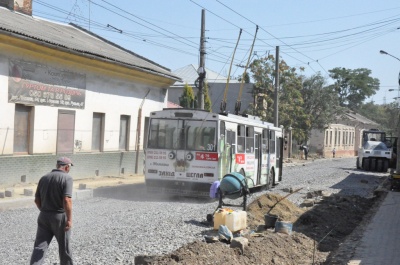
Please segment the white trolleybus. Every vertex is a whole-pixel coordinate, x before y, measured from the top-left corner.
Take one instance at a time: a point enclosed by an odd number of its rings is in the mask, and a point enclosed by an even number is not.
[[[147,145],[145,151],[145,179],[148,192],[154,192],[201,197],[209,196],[211,185],[216,181],[220,181],[227,173],[238,172],[245,177],[249,188],[264,187],[268,189],[281,180],[282,172],[282,159],[281,152],[283,145],[281,128],[274,127],[272,123],[264,122],[253,116],[242,116],[230,114],[216,114],[201,110],[178,108],[152,112],[149,120]]]

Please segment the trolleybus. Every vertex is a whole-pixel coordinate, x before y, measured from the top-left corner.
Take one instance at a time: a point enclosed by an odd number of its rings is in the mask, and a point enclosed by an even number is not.
[[[200,110],[178,108],[180,109],[166,109],[159,111],[151,112],[149,119],[148,133],[145,151],[145,180],[148,191],[153,192],[201,197],[209,196],[211,185],[216,181],[220,180],[228,173],[237,172],[245,176],[248,188],[262,187],[269,188],[281,181],[282,177],[282,158],[281,151],[283,146],[282,129],[275,126],[271,123],[265,122],[253,116],[243,116],[231,114],[218,114]]]

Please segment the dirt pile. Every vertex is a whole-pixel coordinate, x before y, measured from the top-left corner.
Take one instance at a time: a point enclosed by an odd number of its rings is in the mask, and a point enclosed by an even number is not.
[[[319,198],[318,203],[308,209],[299,208],[288,200],[276,194],[269,193],[261,196],[248,206],[248,229],[242,231],[242,236],[248,239],[249,243],[244,249],[243,253],[239,248],[230,248],[229,244],[223,242],[209,243],[202,241],[197,241],[182,247],[170,254],[164,256],[150,257],[135,257],[135,264],[230,264],[234,265],[253,264],[332,264],[332,259],[337,264],[341,264],[342,260],[336,256],[335,252],[348,235],[359,225],[368,211],[380,200],[380,196],[369,199],[357,196],[348,196],[332,195],[328,197]],[[293,232],[289,235],[281,233],[275,233],[273,229],[264,229],[264,216],[267,213],[279,216],[279,220],[289,221],[293,223]],[[210,223],[210,229],[204,231],[204,235],[211,235],[216,233]],[[341,257],[346,258],[341,252]]]

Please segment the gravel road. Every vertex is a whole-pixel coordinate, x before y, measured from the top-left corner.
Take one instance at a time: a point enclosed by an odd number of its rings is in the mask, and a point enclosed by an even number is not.
[[[206,200],[201,201],[192,199],[154,197],[146,194],[144,183],[113,188],[101,188],[94,190],[94,198],[75,202],[73,211],[74,219],[72,234],[72,247],[75,264],[86,265],[134,264],[134,256],[139,255],[149,255],[164,254],[172,251],[186,243],[203,237],[202,232],[211,228],[204,224],[207,214],[212,212],[219,205],[217,201]],[[298,192],[287,198],[298,205],[302,202],[307,191],[325,190],[334,193],[349,195],[371,196],[373,191],[379,185],[379,179],[388,175],[381,173],[368,173],[355,169],[355,158],[339,158],[337,159],[321,159],[293,165],[287,163],[284,168],[283,181],[269,192],[287,195],[283,190],[303,188]],[[31,208],[16,209],[0,212],[0,233],[4,242],[0,245],[0,264],[28,264],[33,246],[36,230],[36,219],[39,212],[32,204]],[[47,254],[45,265],[58,264],[58,248],[54,239]],[[259,196],[262,192],[251,194],[249,201]],[[231,203],[237,204],[241,202],[242,197]]]

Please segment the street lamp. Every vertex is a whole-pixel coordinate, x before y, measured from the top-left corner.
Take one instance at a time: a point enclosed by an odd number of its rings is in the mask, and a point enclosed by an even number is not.
[[[397,150],[396,171],[396,175],[399,176],[400,174],[400,126],[398,123],[397,134]],[[400,107],[400,74],[399,72],[398,83],[399,83],[398,94],[397,101],[398,99],[398,107]],[[386,51],[380,50],[380,53],[386,55],[388,55],[400,61],[400,59],[399,58],[388,53]],[[399,110],[399,117],[400,115],[400,108]],[[390,89],[389,91],[391,91]],[[394,89],[393,90],[394,92]]]
[[[400,59],[395,56],[392,55],[386,52],[387,51],[380,50],[380,53],[386,55],[388,55],[400,61]]]

